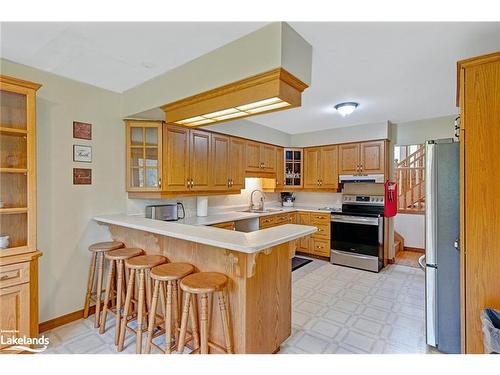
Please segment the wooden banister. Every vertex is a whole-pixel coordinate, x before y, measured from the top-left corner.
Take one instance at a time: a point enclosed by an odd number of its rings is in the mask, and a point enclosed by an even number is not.
[[[400,161],[395,161],[395,177],[398,184],[398,211],[421,213],[425,210],[425,145],[420,145],[415,151]],[[405,146],[407,152],[409,147],[410,146]]]

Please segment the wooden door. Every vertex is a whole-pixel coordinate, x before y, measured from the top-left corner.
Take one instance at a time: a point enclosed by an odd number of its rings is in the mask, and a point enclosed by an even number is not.
[[[352,143],[350,144],[346,144],[340,145],[338,153],[339,161],[338,174],[358,174],[358,167],[360,163],[359,158],[360,151],[359,143]]]
[[[313,148],[304,148],[304,188],[311,188],[318,189],[319,187],[320,173],[320,169],[321,147],[315,147]]]
[[[245,167],[246,171],[253,172],[261,172],[262,170],[261,152],[260,147],[261,147],[260,143],[252,141],[246,141],[245,150]]]
[[[462,298],[465,302],[462,312],[462,324],[465,343],[465,353],[483,353],[483,336],[480,318],[481,311],[487,307],[500,309],[500,205],[497,200],[500,195],[500,154],[497,150],[500,137],[500,53],[494,61],[474,65],[462,68],[461,91],[461,188],[462,200],[461,204],[462,284]]]
[[[321,147],[320,166],[320,188],[325,189],[338,189],[338,150],[337,146],[325,146]]]
[[[235,190],[240,190],[245,188],[245,140],[240,138],[236,138],[230,137],[230,151],[229,155],[230,163],[230,174],[231,184],[230,189]]]
[[[162,121],[126,121],[127,143],[127,191],[162,191]]]
[[[325,257],[329,257],[331,252],[330,247],[330,240],[320,239],[316,237],[312,237],[310,242],[313,254],[316,255]]]
[[[276,149],[276,189],[282,190],[284,188],[285,182],[285,176],[284,155],[284,148],[278,147]]]
[[[191,181],[191,185],[190,190],[194,191],[198,190],[211,190],[210,180],[210,176],[212,172],[211,157],[211,143],[212,133],[194,129],[190,130],[189,143],[190,154],[189,171],[189,177]]]
[[[210,175],[211,179],[210,188],[216,190],[228,190],[230,186],[230,137],[215,133],[211,136],[212,140],[211,155],[212,159],[211,164],[212,166]]]
[[[188,191],[189,167],[190,156],[189,147],[189,129],[187,128],[164,124],[164,145],[163,149],[164,159],[164,176],[163,189],[167,191]]]
[[[1,342],[7,343],[10,337],[30,337],[30,324],[29,320],[30,314],[30,292],[29,283],[26,283],[3,288],[0,289],[0,304],[1,308],[0,319],[0,349],[11,345],[1,344]]]
[[[262,170],[263,172],[270,173],[275,173],[276,171],[276,147],[271,145],[265,144],[261,144],[260,148],[261,152]]]
[[[385,143],[382,139],[381,141],[366,142],[360,143],[360,160],[361,172],[365,174],[381,173],[385,173]]]

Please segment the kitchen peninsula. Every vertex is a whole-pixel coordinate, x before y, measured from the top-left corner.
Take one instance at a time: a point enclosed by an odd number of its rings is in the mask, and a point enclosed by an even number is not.
[[[200,271],[214,271],[226,274],[230,281],[227,289],[230,313],[230,322],[235,353],[272,353],[278,351],[281,344],[291,335],[291,260],[297,247],[298,239],[313,234],[317,229],[311,226],[291,224],[287,224],[246,233],[214,227],[167,222],[149,219],[138,216],[116,215],[106,215],[93,218],[99,223],[107,225],[114,240],[121,241],[128,247],[140,247],[148,254],[160,254],[166,256],[170,262],[187,262],[194,265]],[[219,345],[223,344],[224,338],[220,319],[214,318],[210,331],[210,340]]]

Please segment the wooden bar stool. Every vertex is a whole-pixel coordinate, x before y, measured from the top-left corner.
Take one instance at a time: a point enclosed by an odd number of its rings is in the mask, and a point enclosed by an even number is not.
[[[172,345],[172,325],[174,325],[175,339],[175,343],[178,344],[179,332],[179,309],[180,305],[179,300],[179,281],[186,276],[194,272],[194,266],[187,263],[168,263],[154,267],[151,271],[151,277],[154,282],[154,287],[152,297],[151,308],[149,316],[148,333],[146,343],[145,353],[150,353],[152,344],[158,349],[166,354],[170,354]],[[164,323],[165,341],[165,349],[163,350],[152,342],[154,336],[153,333],[154,328]],[[164,313],[163,322],[156,323],[156,312],[159,294],[160,295]],[[163,333],[161,332],[155,336],[156,338]],[[164,297],[166,288],[166,298]],[[172,315],[174,316],[173,322]]]
[[[95,328],[99,327],[102,289],[102,284],[104,269],[104,254],[109,251],[118,249],[124,247],[123,242],[113,241],[105,242],[96,243],[90,246],[89,250],[92,254],[91,263],[89,269],[87,285],[84,307],[84,318],[86,319],[89,314],[89,309],[91,301],[95,301],[95,321],[94,326]],[[93,293],[94,276],[96,271],[96,261],[97,263],[97,279],[96,292]]]
[[[136,353],[140,354],[142,350],[142,342],[143,326],[145,303],[145,298],[148,309],[150,305],[149,294],[145,289],[146,277],[149,277],[149,273],[152,268],[168,261],[164,256],[156,255],[141,255],[125,260],[125,265],[129,272],[129,276],[123,314],[121,321],[118,346],[118,351],[123,351],[126,329],[128,329],[136,334]],[[135,329],[128,326],[128,323],[135,319],[133,314],[129,320],[130,307],[132,300],[132,295],[134,291],[134,284],[136,276],[138,280],[138,292],[136,309],[137,313],[136,319],[137,323],[137,328]]]
[[[105,329],[107,314],[110,309],[108,307],[109,299],[112,292],[112,283],[114,280],[115,275],[116,277],[116,300],[115,311],[110,311],[115,317],[115,345],[118,345],[121,318],[122,298],[122,294],[124,294],[124,290],[123,283],[125,274],[124,261],[133,257],[138,256],[143,254],[143,250],[139,248],[120,248],[122,249],[113,250],[106,253],[105,257],[109,262],[108,276],[106,284],[106,288],[103,308],[99,330],[100,334],[104,333]]]
[[[184,350],[188,316],[193,311],[189,307],[193,305],[195,295],[200,295],[201,299],[200,326],[200,338],[201,344],[200,350],[201,354],[208,354],[208,348],[210,347],[229,354],[233,352],[231,336],[232,336],[229,320],[229,312],[226,306],[225,288],[228,282],[227,276],[223,274],[215,272],[199,272],[187,276],[181,280],[180,286],[184,294],[182,316],[178,348],[178,352],[182,353]],[[222,320],[222,325],[225,341],[225,349],[214,343],[209,342],[208,338],[209,334],[209,296],[212,300],[213,293],[217,293]]]

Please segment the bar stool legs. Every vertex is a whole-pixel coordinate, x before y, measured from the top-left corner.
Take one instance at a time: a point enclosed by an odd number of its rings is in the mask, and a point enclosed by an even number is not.
[[[135,274],[136,272],[134,268],[129,271],[129,279],[127,285],[127,289],[125,301],[124,305],[123,316],[121,319],[121,323],[119,335],[119,339],[118,346],[117,350],[122,352],[124,343],[126,326],[128,317],[130,313],[130,308],[132,296],[134,290]]]
[[[92,253],[91,263],[89,268],[87,285],[87,289],[85,298],[84,311],[84,316],[83,314],[84,319],[88,318],[89,312],[90,303],[92,290],[94,282],[94,277],[96,261],[96,257],[97,257],[96,253]]]

